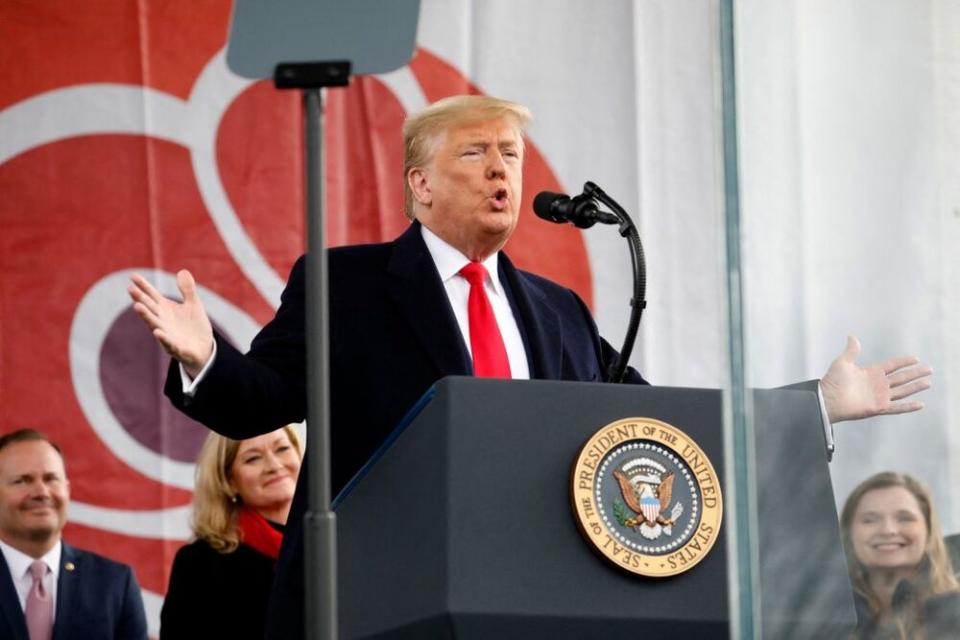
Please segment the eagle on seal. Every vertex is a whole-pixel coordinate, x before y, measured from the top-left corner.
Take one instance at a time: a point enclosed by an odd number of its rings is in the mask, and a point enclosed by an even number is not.
[[[664,526],[673,525],[674,518],[665,516],[672,498],[672,486],[675,474],[671,471],[665,474],[655,489],[649,483],[641,482],[636,486],[632,484],[626,474],[619,470],[614,470],[613,474],[619,484],[624,501],[631,510],[638,515],[636,524],[628,523],[629,526],[639,526],[645,524],[652,526],[659,524]]]

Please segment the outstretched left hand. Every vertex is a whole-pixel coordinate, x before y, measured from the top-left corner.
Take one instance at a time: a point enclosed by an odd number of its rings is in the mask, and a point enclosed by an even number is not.
[[[861,367],[855,362],[861,351],[860,341],[854,336],[848,336],[846,348],[831,364],[821,381],[821,389],[831,423],[880,415],[905,413],[920,410],[925,405],[920,401],[901,401],[931,386],[932,369],[928,366],[919,364],[919,359],[913,356],[898,356],[877,364]]]

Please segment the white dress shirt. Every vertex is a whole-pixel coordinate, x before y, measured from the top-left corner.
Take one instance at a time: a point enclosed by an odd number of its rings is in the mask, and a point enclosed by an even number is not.
[[[29,569],[35,559],[0,540],[0,548],[11,574],[17,593],[21,609],[25,611],[26,600],[33,583],[33,579]],[[47,566],[48,570],[44,579],[44,587],[51,596],[54,615],[56,614],[57,588],[62,550],[62,542],[58,541],[50,551],[40,558]]]
[[[441,239],[424,226],[421,226],[422,236],[439,274],[465,343],[472,358],[472,348],[470,342],[468,307],[470,283],[458,272],[471,261],[458,250]],[[498,259],[499,253],[495,253],[482,262],[487,272],[484,288],[494,313],[505,347],[513,379],[530,379],[528,360],[517,322],[503,286],[498,277]]]

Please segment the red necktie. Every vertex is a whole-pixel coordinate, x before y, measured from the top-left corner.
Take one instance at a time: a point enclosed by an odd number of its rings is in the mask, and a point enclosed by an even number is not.
[[[473,358],[474,375],[479,377],[511,378],[509,362],[501,334],[499,330],[493,310],[484,288],[487,271],[480,262],[470,262],[458,272],[471,284],[468,300],[468,310],[470,341]]]
[[[53,613],[53,607],[51,595],[42,582],[47,571],[47,565],[41,560],[35,560],[29,567],[33,582],[26,599],[25,616],[30,640],[50,640],[52,635]]]

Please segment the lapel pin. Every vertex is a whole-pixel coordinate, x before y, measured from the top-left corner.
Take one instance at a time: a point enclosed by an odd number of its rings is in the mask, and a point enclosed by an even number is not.
[[[65,570],[68,571],[74,571],[75,569],[75,564],[72,562],[67,561],[64,565]]]

